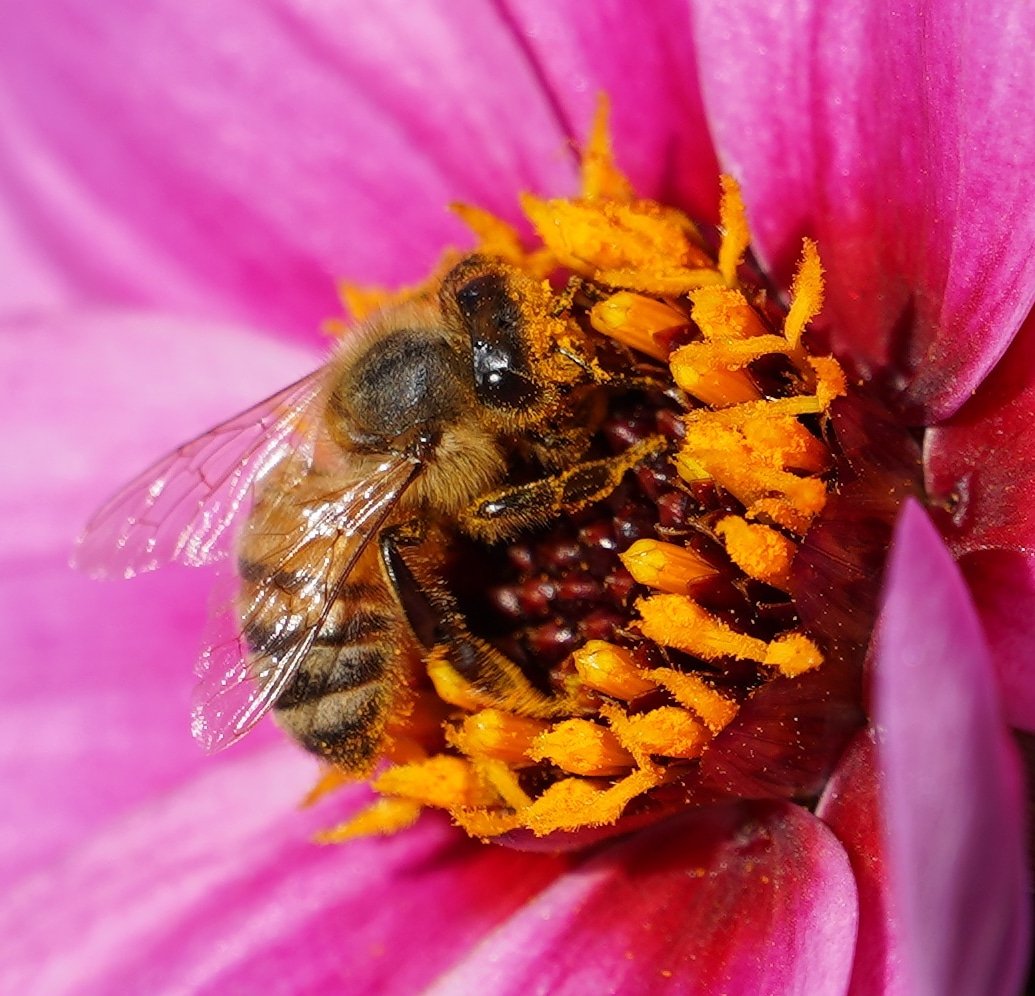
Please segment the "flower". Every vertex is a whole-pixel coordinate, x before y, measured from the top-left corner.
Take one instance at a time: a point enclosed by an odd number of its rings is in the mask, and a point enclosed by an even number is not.
[[[1032,225],[1027,185],[1035,156],[1028,60],[1034,24],[1028,7],[710,4],[596,11],[530,3],[477,8],[459,26],[444,6],[328,10],[279,4],[84,6],[54,0],[17,11],[3,33],[0,248],[10,277],[3,286],[5,446],[3,581],[13,636],[3,668],[6,821],[0,971],[7,988],[47,992],[174,989],[395,990],[658,988],[699,983],[743,991],[893,991],[1003,991],[1018,987],[1028,947],[1017,775],[998,699],[1014,725],[1035,730],[1033,682],[1024,660],[1032,585],[1026,483],[1031,459]],[[68,538],[115,481],[168,445],[300,374],[315,353],[317,323],[334,312],[332,277],[396,284],[416,279],[461,231],[440,209],[457,198],[514,218],[518,191],[567,192],[574,182],[566,141],[580,134],[598,90],[612,95],[618,156],[640,190],[714,221],[717,163],[741,180],[757,245],[773,274],[786,283],[803,233],[818,239],[828,271],[828,323],[837,351],[927,433],[926,469],[942,532],[970,583],[969,592],[920,509],[907,508],[897,527],[874,666],[874,729],[850,748],[816,813],[774,801],[685,815],[585,858],[521,854],[468,842],[434,821],[392,839],[317,850],[306,842],[329,809],[299,816],[290,807],[312,775],[309,762],[267,730],[216,762],[196,755],[186,731],[189,667],[204,613],[203,583],[175,570],[121,587],[95,587],[63,570]],[[886,860],[872,815],[879,810],[889,834]],[[344,812],[360,805],[359,791],[327,804]]]

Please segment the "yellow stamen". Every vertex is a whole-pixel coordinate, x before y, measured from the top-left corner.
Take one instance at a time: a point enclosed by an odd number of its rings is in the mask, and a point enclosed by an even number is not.
[[[612,295],[604,301],[597,303],[590,312],[590,321],[593,328],[636,350],[660,360],[666,360],[669,350],[657,342],[656,334],[688,326],[687,315],[663,301],[624,291]]]
[[[497,256],[512,263],[521,263],[526,255],[519,234],[515,228],[491,213],[480,208],[458,202],[451,205],[451,209],[477,237],[479,242],[478,250],[489,255]]]
[[[601,270],[597,272],[596,279],[605,286],[672,297],[678,297],[700,288],[719,283],[722,276],[713,269],[705,267],[672,269],[667,271],[659,270],[620,268]]]
[[[583,276],[594,278],[601,272],[629,270],[654,272],[659,276],[685,274],[689,269],[709,268],[711,263],[706,254],[693,244],[673,212],[662,209],[652,202],[640,202],[630,205],[605,200],[600,205],[560,200],[545,201],[525,194],[522,198],[522,207],[544,243],[562,264]]]
[[[558,830],[573,830],[585,826],[611,825],[618,820],[628,802],[659,784],[661,780],[660,772],[653,769],[636,769],[612,786],[603,789],[589,781],[577,778],[564,779],[550,786],[522,815],[526,825],[536,834],[542,836]]]
[[[540,761],[548,760],[567,772],[587,776],[609,776],[623,773],[635,765],[633,758],[622,746],[610,730],[590,721],[579,719],[569,719],[554,726],[551,730],[540,735],[528,753],[533,760]]]
[[[766,329],[755,310],[749,305],[742,292],[723,286],[713,286],[699,289],[690,295],[692,304],[691,316],[700,329],[706,340],[717,340],[733,338],[744,339],[765,334]]]
[[[802,257],[793,281],[791,294],[792,302],[784,326],[784,335],[793,345],[797,345],[806,324],[816,316],[822,308],[824,293],[823,271],[816,243],[810,239],[804,239]]]
[[[607,200],[629,202],[635,200],[635,193],[631,183],[617,167],[615,162],[609,126],[610,104],[606,96],[600,96],[588,142],[583,152],[582,171],[582,196],[588,201]]]
[[[639,668],[628,651],[600,640],[591,640],[574,652],[573,657],[577,672],[584,684],[609,696],[628,701],[654,690],[658,686],[647,677],[648,673]]]
[[[718,259],[718,267],[726,284],[732,288],[737,282],[737,270],[743,260],[750,238],[745,209],[737,182],[731,176],[723,175],[720,179],[722,193],[720,201],[720,225],[723,230],[723,236]]]
[[[442,701],[470,712],[474,712],[493,704],[489,697],[479,692],[459,674],[448,659],[448,649],[443,646],[437,646],[430,651],[426,661],[427,672],[436,694]]]
[[[736,702],[728,698],[714,688],[697,675],[664,668],[659,668],[652,671],[652,676],[669,691],[679,704],[693,711],[711,733],[715,734],[725,727],[735,717],[739,708]]]
[[[672,594],[662,594],[641,600],[636,604],[641,617],[640,629],[647,638],[662,645],[685,651],[706,660],[714,660],[727,656],[756,661],[764,661],[768,647],[764,641],[736,632],[686,597]]]
[[[761,524],[751,524],[739,516],[727,516],[716,525],[716,532],[723,540],[730,558],[748,576],[782,589],[787,590],[790,577],[790,566],[797,549],[794,543],[778,531]]]
[[[502,760],[490,759],[478,760],[475,766],[482,779],[494,788],[505,804],[513,809],[520,810],[530,806],[533,800],[521,787],[516,772]]]
[[[482,756],[503,761],[516,766],[527,764],[528,760],[526,753],[538,735],[549,729],[548,722],[515,715],[500,709],[491,708],[479,711],[465,718],[461,726],[451,734],[450,741],[467,756]]]
[[[622,562],[637,582],[661,591],[678,594],[687,594],[702,582],[719,574],[718,569],[696,553],[693,549],[659,541],[645,539],[636,541],[627,551],[619,555]]]
[[[651,755],[676,758],[693,758],[699,756],[712,737],[707,729],[685,709],[674,706],[663,706],[648,712],[626,717],[617,709],[602,707],[601,713],[607,717],[618,740],[633,755]]]
[[[410,799],[383,797],[361,811],[351,819],[333,828],[315,834],[316,842],[324,844],[340,843],[354,838],[381,835],[390,835],[408,828],[416,821],[423,808],[421,803]]]
[[[757,340],[739,345],[748,349],[736,350],[731,343],[693,342],[682,347],[673,354],[670,364],[674,379],[679,386],[707,405],[718,408],[759,400],[762,396],[749,373],[742,369],[750,360],[772,351],[754,344]]]
[[[413,800],[422,805],[448,809],[459,807],[488,806],[498,802],[497,794],[468,761],[448,755],[439,754],[422,761],[388,768],[373,783],[373,787],[381,794]]]
[[[785,677],[794,677],[818,667],[823,663],[823,656],[814,643],[807,637],[800,633],[791,633],[777,638],[770,644],[763,663],[776,669]]]
[[[310,806],[354,779],[347,773],[336,766],[326,766],[321,768],[320,776],[315,784],[302,801],[302,807]]]
[[[809,363],[816,375],[817,381],[816,398],[820,405],[822,410],[826,410],[835,398],[846,395],[847,387],[845,376],[840,364],[832,357],[809,357]]]

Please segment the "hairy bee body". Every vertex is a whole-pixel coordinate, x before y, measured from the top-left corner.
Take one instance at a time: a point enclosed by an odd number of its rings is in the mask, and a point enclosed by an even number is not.
[[[252,409],[176,450],[132,482],[99,512],[81,539],[76,560],[89,571],[130,575],[173,560],[199,565],[219,557],[234,526],[238,593],[202,652],[194,734],[210,750],[239,738],[269,709],[302,745],[352,773],[366,773],[380,754],[393,709],[404,707],[430,651],[441,652],[482,696],[529,715],[552,716],[559,706],[498,651],[472,635],[448,589],[428,566],[460,534],[489,544],[606,495],[638,456],[581,462],[602,412],[602,381],[590,339],[576,326],[551,312],[556,302],[547,286],[497,260],[475,255],[464,257],[434,288],[384,309],[353,332],[324,367]]]

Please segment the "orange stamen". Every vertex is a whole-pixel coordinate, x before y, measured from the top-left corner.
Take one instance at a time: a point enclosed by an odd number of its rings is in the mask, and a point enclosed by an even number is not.
[[[619,555],[622,562],[637,582],[661,591],[678,594],[687,594],[703,581],[719,575],[718,569],[690,548],[654,540],[643,539],[637,541],[625,552]]]

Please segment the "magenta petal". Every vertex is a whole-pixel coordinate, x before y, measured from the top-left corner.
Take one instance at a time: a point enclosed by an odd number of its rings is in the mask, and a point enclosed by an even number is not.
[[[425,274],[445,246],[470,239],[445,207],[458,198],[514,218],[521,189],[560,194],[573,188],[576,158],[570,142],[585,135],[598,92],[614,91],[616,128],[637,181],[707,211],[715,200],[714,160],[697,91],[687,12],[674,0],[633,10],[478,4],[458,15],[451,5],[434,0],[395,6],[371,2],[339,7],[226,0],[194,10],[173,2],[84,5],[67,0],[46,0],[11,13],[0,39],[0,183],[26,224],[88,294],[309,331],[335,310],[333,277],[379,282],[411,281]]]
[[[1010,725],[1035,732],[1035,660],[1031,649],[1035,646],[1035,556],[1009,551],[991,550],[965,555],[960,564],[983,624],[999,681],[1005,714]]]
[[[788,804],[759,802],[703,810],[669,820],[609,848],[557,882],[491,934],[463,963],[440,979],[433,993],[664,993],[842,993],[849,977],[856,929],[856,890],[845,853],[826,827],[803,810]]]
[[[1008,346],[1035,297],[1035,214],[1029,181],[1035,170],[1035,89],[1031,84],[1031,53],[1035,40],[1035,8],[1030,4],[936,3],[861,4],[853,0],[799,4],[728,1],[697,3],[695,17],[704,98],[723,166],[742,180],[758,245],[784,276],[789,272],[802,234],[816,235],[829,275],[828,310],[838,349],[855,358],[864,372],[886,369],[894,387],[908,385],[908,398],[926,421],[946,416],[959,407]]]
[[[0,856],[0,883],[48,860],[131,806],[195,773],[207,761],[189,736],[189,696],[212,575],[175,568],[129,582],[95,583],[68,568],[72,543],[92,510],[130,476],[181,439],[240,409],[314,365],[316,357],[226,326],[180,322],[141,313],[105,312],[10,323],[0,328],[0,521],[0,603],[4,608],[4,651],[0,679],[5,718],[0,725],[0,784],[4,795]]]
[[[903,973],[912,991],[951,994],[1018,992],[1027,966],[1030,923],[1022,789],[1017,755],[1006,729],[981,628],[958,569],[922,510],[910,501],[901,515],[890,557],[874,675],[874,721],[881,737],[878,753],[885,783],[885,805],[892,902],[901,922]]]
[[[847,851],[859,892],[859,928],[849,996],[908,994],[902,974],[902,964],[897,945],[898,939],[888,902],[887,870],[881,817],[882,795],[876,763],[875,732],[872,727],[861,731],[847,750],[824,792],[815,814],[830,826]]]
[[[571,135],[580,139],[587,131],[600,93],[608,94],[617,159],[641,194],[679,205],[700,218],[715,218],[718,193],[718,170],[700,96],[689,9],[682,0],[657,0],[648,4],[587,4],[574,0],[546,4],[538,0],[520,0],[506,5],[549,94]]]
[[[0,178],[28,222],[87,291],[104,298],[185,307],[282,328],[310,330],[335,310],[333,279],[337,274],[364,281],[410,281],[425,274],[445,246],[465,236],[445,206],[460,198],[513,214],[521,187],[549,190],[571,186],[574,169],[565,132],[514,24],[493,5],[475,5],[461,18],[445,3],[320,5],[225,0],[197,9],[173,2],[86,5],[68,0],[48,0],[11,11],[0,39],[0,73],[6,98],[0,105]]]
[[[160,992],[221,993],[408,993],[417,992],[566,868],[564,860],[487,847],[462,837],[443,820],[428,819],[412,831],[388,840],[357,841],[343,847],[320,847],[306,838],[329,819],[327,812],[300,813],[294,806],[311,774],[312,760],[287,745],[242,759],[223,758],[205,774],[85,842],[66,860],[6,891],[0,899],[0,991],[95,994]]]
[[[945,424],[930,429],[925,438],[925,485],[933,501],[952,510],[951,516],[938,522],[956,556],[977,550],[1000,548],[1035,554],[1035,504],[1032,500],[1032,484],[1035,480],[1035,316],[1026,321],[1010,349],[969,401]]]

